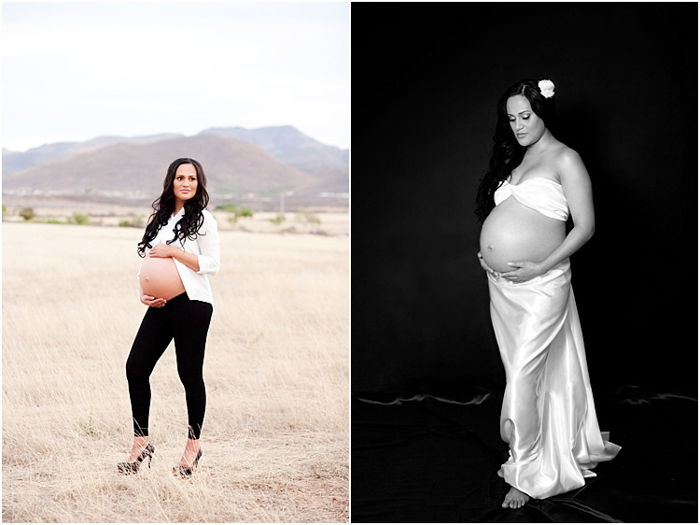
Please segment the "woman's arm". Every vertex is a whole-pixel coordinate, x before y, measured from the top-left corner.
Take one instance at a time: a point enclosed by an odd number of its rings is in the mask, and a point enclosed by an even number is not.
[[[218,226],[215,218],[209,211],[203,210],[204,220],[200,233],[203,233],[197,236],[197,241],[201,253],[197,255],[198,261],[198,267],[195,271],[200,274],[215,274],[219,271],[220,265],[220,240],[218,232]]]
[[[197,235],[197,242],[200,250],[200,254],[195,254],[187,252],[177,246],[165,244],[160,244],[154,247],[150,250],[148,255],[152,257],[173,257],[199,274],[214,274],[219,271],[220,261],[220,243],[217,224],[215,218],[208,212],[204,212],[204,221]]]
[[[514,278],[524,281],[545,273],[576,252],[593,236],[595,228],[595,220],[590,177],[579,155],[573,150],[567,149],[558,156],[557,166],[561,181],[574,225],[562,243],[546,258],[541,262],[519,261],[508,262],[515,270],[503,273],[502,277],[509,279]]]
[[[567,149],[559,157],[559,170],[561,181],[574,225],[561,245],[554,250],[547,258],[539,263],[542,273],[544,273],[575,253],[593,236],[595,228],[595,218],[590,177],[579,155],[575,151]]]
[[[160,257],[164,258],[171,257],[181,262],[195,271],[199,271],[198,255],[186,252],[184,250],[173,245],[164,244],[160,244],[150,249],[148,256],[151,257]]]

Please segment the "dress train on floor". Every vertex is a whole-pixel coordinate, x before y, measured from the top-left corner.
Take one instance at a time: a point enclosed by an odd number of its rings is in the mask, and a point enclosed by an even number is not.
[[[500,420],[500,437],[510,445],[509,459],[502,466],[498,473],[507,483],[534,498],[541,499],[583,487],[585,479],[597,475],[591,471],[599,462],[612,460],[622,447],[608,441],[608,435],[599,429],[589,377],[582,333],[571,282],[570,264],[568,259],[544,274],[522,283],[515,283],[488,275],[491,317],[506,375],[506,386]]]

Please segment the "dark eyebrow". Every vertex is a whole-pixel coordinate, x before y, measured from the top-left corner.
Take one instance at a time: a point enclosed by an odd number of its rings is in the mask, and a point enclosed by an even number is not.
[[[521,114],[527,112],[531,112],[531,110],[524,110],[522,111],[517,114]],[[512,114],[508,113],[506,114],[509,116],[513,116]]]

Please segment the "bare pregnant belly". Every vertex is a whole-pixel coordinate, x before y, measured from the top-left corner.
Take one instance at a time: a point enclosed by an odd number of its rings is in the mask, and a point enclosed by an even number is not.
[[[503,272],[515,269],[507,264],[508,262],[521,261],[539,262],[545,259],[562,243],[565,237],[565,223],[545,216],[533,209],[522,205],[512,196],[493,209],[482,225],[480,240],[480,251],[487,265],[496,271]]]
[[[169,257],[168,258],[150,257],[146,256],[142,264],[140,272],[140,281],[144,294],[168,300],[184,292],[185,289],[176,267],[173,259]]]

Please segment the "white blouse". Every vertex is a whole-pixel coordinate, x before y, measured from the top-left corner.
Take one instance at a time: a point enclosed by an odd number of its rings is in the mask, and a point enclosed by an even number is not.
[[[212,213],[205,209],[202,212],[204,220],[194,240],[187,238],[173,242],[172,245],[182,249],[186,252],[196,254],[198,258],[199,271],[195,271],[173,257],[173,259],[189,299],[202,301],[213,304],[213,297],[207,274],[216,274],[220,267],[220,242],[217,223]],[[184,206],[176,215],[171,217],[166,225],[162,227],[150,244],[154,247],[174,238],[174,227],[184,213]],[[150,249],[146,248],[145,256],[148,258]],[[139,270],[137,278],[141,275]]]

